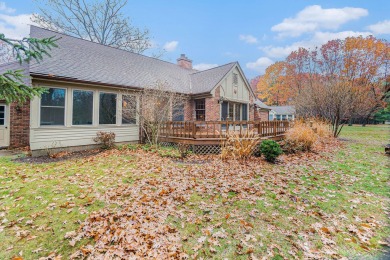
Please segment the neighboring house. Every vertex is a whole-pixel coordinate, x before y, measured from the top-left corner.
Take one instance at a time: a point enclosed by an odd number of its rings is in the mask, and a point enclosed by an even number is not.
[[[269,107],[271,110],[269,114],[269,120],[294,120],[295,118],[295,110],[294,106],[269,106]]]
[[[165,81],[174,92],[186,94],[189,99],[183,105],[183,115],[175,118],[179,120],[191,121],[198,120],[214,121],[223,120],[254,120],[255,116],[254,94],[239,64],[235,62],[204,71],[192,70],[192,61],[182,54],[175,64],[58,33],[31,25],[30,37],[43,38],[54,36],[59,37],[58,46],[50,51],[50,57],[45,56],[41,62],[32,62],[22,67],[31,78],[27,82],[33,86],[40,86],[48,88],[48,92],[24,105],[0,103],[0,147],[8,146],[12,147],[29,146],[34,151],[65,147],[84,147],[94,144],[93,139],[98,131],[115,132],[117,142],[139,142],[140,132],[137,115],[133,113],[124,113],[129,109],[139,105],[139,93],[142,88],[153,85],[158,81]],[[0,72],[21,67],[16,63],[0,66]],[[266,119],[266,115],[256,117]],[[255,110],[260,113],[266,110]]]

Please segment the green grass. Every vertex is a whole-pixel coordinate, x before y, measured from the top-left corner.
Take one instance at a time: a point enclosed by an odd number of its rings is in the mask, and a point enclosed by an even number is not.
[[[242,196],[239,190],[232,189],[223,194],[213,196],[192,190],[190,198],[178,209],[184,212],[186,221],[170,216],[167,223],[175,226],[183,239],[183,250],[189,255],[212,259],[248,259],[248,255],[266,256],[270,259],[296,258],[305,258],[304,251],[297,246],[308,242],[312,250],[325,250],[328,246],[318,232],[313,232],[313,225],[320,223],[331,230],[329,237],[335,241],[336,254],[350,258],[357,257],[368,259],[378,257],[381,241],[390,236],[385,212],[389,203],[388,174],[388,158],[384,154],[384,144],[388,143],[389,126],[345,126],[340,136],[343,140],[343,147],[335,152],[328,154],[328,158],[313,160],[298,164],[265,164],[260,168],[245,168],[254,173],[247,183],[261,184],[263,189],[256,200],[250,200]],[[140,178],[160,178],[160,172],[169,171],[171,175],[177,172],[188,174],[196,168],[172,161],[167,165],[152,164],[138,155],[132,146],[128,149],[122,149],[120,156],[109,152],[93,157],[39,165],[16,163],[9,158],[0,158],[0,259],[9,259],[22,253],[24,259],[36,259],[54,252],[66,259],[82,245],[94,242],[85,239],[77,243],[75,247],[69,246],[69,240],[63,239],[66,233],[78,229],[80,223],[92,212],[107,207],[116,210],[116,205],[108,205],[100,198],[108,189],[123,185],[135,185]],[[369,252],[365,250],[357,237],[347,230],[350,224],[358,226],[363,223],[375,223],[374,234],[370,239]],[[176,151],[171,149],[161,149],[162,156],[176,157]],[[212,240],[212,234],[219,232],[227,237]],[[198,241],[202,236],[207,238],[200,249]]]

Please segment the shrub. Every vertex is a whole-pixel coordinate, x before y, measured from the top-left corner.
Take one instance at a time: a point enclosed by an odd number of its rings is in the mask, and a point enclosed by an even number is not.
[[[313,129],[310,126],[303,122],[298,122],[293,123],[295,124],[286,132],[285,139],[283,143],[283,149],[288,153],[293,153],[299,151],[309,151],[317,140],[317,136]]]
[[[332,136],[331,125],[331,124],[325,121],[317,119],[315,119],[311,122],[313,122],[313,129],[316,134],[321,138],[329,138]]]
[[[101,148],[104,149],[110,149],[114,147],[115,137],[115,133],[111,132],[107,132],[99,131],[98,133],[97,131],[97,136],[93,139],[95,143],[101,144]]]
[[[252,131],[247,131],[243,134],[233,131],[231,131],[226,134],[226,140],[222,144],[221,151],[221,155],[222,159],[226,159],[231,157],[235,159],[244,160],[250,157],[258,144],[259,140],[257,135]]]
[[[260,151],[263,156],[264,154],[265,159],[270,162],[275,162],[276,158],[283,153],[283,152],[279,144],[276,142],[272,140],[265,140],[261,142],[260,147]]]

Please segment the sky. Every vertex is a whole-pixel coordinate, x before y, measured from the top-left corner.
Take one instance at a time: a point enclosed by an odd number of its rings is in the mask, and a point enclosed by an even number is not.
[[[180,54],[186,54],[193,62],[194,68],[203,70],[235,61],[239,62],[248,79],[253,78],[264,73],[265,69],[274,62],[282,60],[291,52],[301,47],[312,48],[333,39],[351,36],[361,36],[373,35],[378,38],[390,41],[390,0],[332,0],[320,1],[298,0],[273,0],[269,1],[251,0],[240,1],[226,0],[128,0],[128,4],[123,9],[124,14],[128,16],[134,26],[149,29],[153,48],[145,53],[149,55],[159,53],[161,49],[165,50],[161,59],[175,63]],[[41,0],[0,0],[0,32],[9,37],[18,38],[28,35],[31,14],[39,10],[36,3]]]

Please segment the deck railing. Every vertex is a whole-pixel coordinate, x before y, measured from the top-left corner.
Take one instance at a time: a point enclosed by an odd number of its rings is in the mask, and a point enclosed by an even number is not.
[[[160,131],[160,137],[173,138],[206,139],[224,139],[230,131],[234,131],[242,136],[249,131],[256,133],[260,137],[271,137],[283,135],[290,126],[290,121],[190,121],[176,122],[170,121],[162,124]]]

